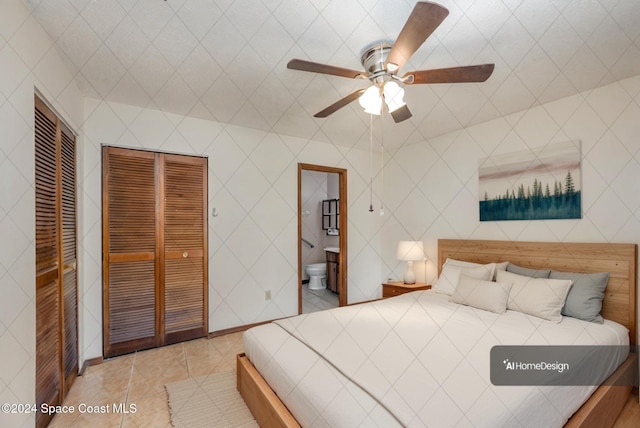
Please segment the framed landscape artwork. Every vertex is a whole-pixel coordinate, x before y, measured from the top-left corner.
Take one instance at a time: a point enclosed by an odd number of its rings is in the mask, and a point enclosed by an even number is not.
[[[479,161],[479,203],[480,221],[550,219],[574,219],[581,218],[581,154],[579,141],[569,141],[512,153],[492,156]]]

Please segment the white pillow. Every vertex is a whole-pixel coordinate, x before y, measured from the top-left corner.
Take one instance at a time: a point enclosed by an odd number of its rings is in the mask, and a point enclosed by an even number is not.
[[[452,302],[470,306],[500,314],[506,312],[508,298],[512,283],[503,283],[476,279],[466,275],[462,271],[456,289],[450,298]]]
[[[459,280],[461,272],[473,278],[485,280],[490,280],[493,274],[495,264],[490,264],[493,266],[481,265],[479,267],[465,268],[451,264],[445,263],[440,276],[436,284],[432,286],[432,290],[447,295],[451,295],[455,290]]]
[[[500,271],[506,271],[509,263],[507,260],[506,262],[502,262],[496,263],[496,268],[493,279],[495,281],[497,278],[497,272]]]
[[[507,262],[495,263],[483,264],[465,261],[455,259],[447,258],[443,267],[449,264],[460,267],[467,268],[484,266],[490,269],[493,265],[492,277],[491,275],[491,280],[495,281],[496,277],[495,277],[497,269],[506,270]]]
[[[509,298],[507,304],[508,309],[521,312],[558,323],[562,320],[561,310],[564,305],[566,298],[573,281],[571,280],[565,280],[542,278],[533,278],[512,273],[505,271],[498,271],[497,278],[498,282],[512,282],[513,284],[509,294]]]

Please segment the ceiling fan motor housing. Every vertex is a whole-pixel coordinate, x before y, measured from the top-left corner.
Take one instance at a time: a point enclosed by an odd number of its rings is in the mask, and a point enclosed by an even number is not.
[[[379,43],[364,51],[361,57],[361,62],[364,68],[369,75],[369,79],[373,82],[380,83],[390,79],[389,72],[385,67],[385,62],[389,52],[390,52],[392,45],[389,43]]]

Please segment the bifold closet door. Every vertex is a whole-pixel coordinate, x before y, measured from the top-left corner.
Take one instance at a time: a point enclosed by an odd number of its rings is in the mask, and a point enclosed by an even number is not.
[[[60,373],[60,342],[58,325],[60,316],[59,297],[60,276],[59,269],[58,203],[57,139],[59,135],[54,118],[36,102],[35,119],[35,179],[36,201],[36,401],[38,408],[44,403],[51,405],[59,405],[62,380]],[[37,418],[38,426],[42,425],[42,413]]]
[[[78,372],[77,287],[77,275],[76,256],[77,251],[76,224],[76,179],[75,174],[76,152],[74,135],[40,99],[35,97],[35,124],[36,266],[36,398],[38,410],[44,404],[57,405],[62,402]],[[50,421],[52,415],[37,414],[36,421],[37,426],[44,426]]]
[[[77,269],[76,176],[75,172],[76,156],[75,137],[62,125],[60,145],[61,193],[60,215],[61,235],[61,254],[62,270],[61,303],[63,310],[61,321],[64,348],[62,350],[64,383],[63,396],[67,395],[72,382],[78,374],[79,366],[78,340]]]
[[[206,336],[208,322],[206,310],[207,290],[207,231],[206,226],[207,208],[207,164],[205,158],[175,155],[160,155],[163,160],[164,175],[164,218],[163,226],[164,292],[164,328],[165,344]]]
[[[108,357],[207,335],[207,259],[206,187],[207,165],[206,158],[158,153],[136,150],[106,147],[103,150],[103,226],[104,326],[104,354]]]
[[[157,258],[156,249],[156,179],[155,154],[151,152],[103,147],[103,278],[104,354],[108,357],[157,346],[156,295]]]

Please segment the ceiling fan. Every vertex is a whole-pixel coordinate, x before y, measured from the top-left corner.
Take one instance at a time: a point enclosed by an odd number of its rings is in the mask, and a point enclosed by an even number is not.
[[[377,43],[364,51],[361,57],[361,63],[365,71],[361,71],[298,59],[292,59],[287,65],[288,69],[312,72],[350,78],[368,79],[374,84],[368,88],[359,89],[336,102],[313,116],[319,118],[326,117],[359,98],[361,106],[365,108],[365,112],[380,115],[385,104],[394,121],[399,123],[413,116],[403,100],[404,90],[401,85],[441,83],[484,82],[489,78],[494,69],[495,64],[485,64],[437,69],[409,71],[400,78],[397,74],[407,61],[444,20],[450,12],[439,4],[428,2],[417,2],[399,35],[394,43]]]

